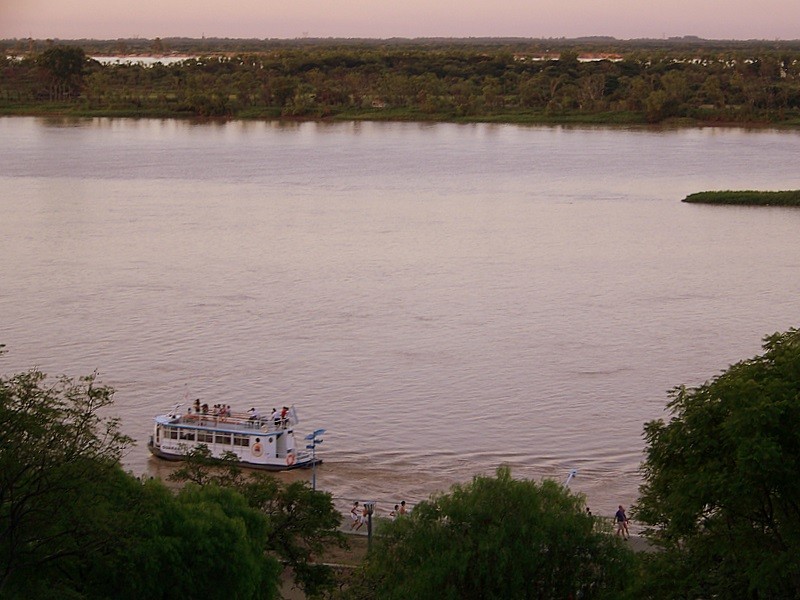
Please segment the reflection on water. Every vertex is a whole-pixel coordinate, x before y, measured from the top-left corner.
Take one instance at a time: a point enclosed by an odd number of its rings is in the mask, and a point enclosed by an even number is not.
[[[732,130],[631,131],[486,125],[198,123],[166,120],[97,120],[58,122],[2,118],[0,168],[2,219],[0,223],[2,339],[10,353],[0,360],[4,374],[36,365],[53,374],[81,375],[99,368],[102,380],[114,386],[124,429],[140,443],[125,459],[133,471],[161,475],[173,468],[146,455],[151,419],[188,393],[212,404],[222,401],[235,407],[297,405],[304,429],[327,428],[317,484],[342,499],[417,500],[507,463],[516,476],[565,478],[571,468],[579,469],[571,488],[585,493],[596,515],[635,500],[644,421],[662,416],[668,388],[710,379],[733,362],[759,353],[761,336],[797,325],[796,299],[800,294],[800,211],[688,206],[678,201],[692,191],[729,188],[792,189],[800,187],[786,157],[798,155],[800,136],[796,133]]]

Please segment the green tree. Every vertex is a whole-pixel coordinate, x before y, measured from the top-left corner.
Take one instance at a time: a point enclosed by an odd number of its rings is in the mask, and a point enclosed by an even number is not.
[[[41,371],[35,370],[0,380],[0,598],[31,600],[41,598],[231,598],[268,600],[277,596],[280,562],[264,553],[263,540],[271,533],[268,517],[252,507],[240,493],[215,486],[188,486],[176,496],[159,481],[142,481],[123,471],[118,461],[132,440],[120,433],[117,420],[99,417],[111,407],[113,389],[98,384],[96,375],[74,380],[64,377],[51,382]]]
[[[328,566],[314,563],[314,558],[331,545],[346,546],[346,540],[340,531],[341,515],[335,507],[330,493],[312,490],[307,481],[295,481],[285,485],[274,477],[258,472],[245,472],[238,467],[236,455],[230,454],[221,461],[211,459],[210,453],[204,445],[190,451],[183,467],[173,474],[172,480],[187,481],[198,487],[223,487],[233,489],[245,499],[249,507],[265,517],[267,526],[260,540],[262,549],[270,555],[279,559],[292,568],[296,583],[309,597],[318,595],[334,586],[334,573]]]
[[[668,407],[672,415],[667,424],[662,419],[645,424],[646,459],[642,467],[644,481],[635,514],[639,520],[649,525],[646,535],[664,551],[654,555],[642,597],[688,598],[800,598],[800,391],[800,331],[795,329],[765,337],[764,354],[731,366],[727,371],[697,388],[679,387],[671,391]]]
[[[579,52],[572,50],[566,50],[561,52],[557,62],[558,69],[564,73],[571,71],[575,71],[579,66]]]
[[[698,94],[698,101],[701,103],[705,103],[713,105],[716,109],[723,109],[725,106],[725,95],[722,89],[720,79],[717,75],[710,75],[703,83],[699,89]]]
[[[0,594],[8,587],[23,585],[32,577],[41,578],[43,572],[58,569],[61,563],[79,554],[107,544],[111,540],[98,535],[91,520],[82,517],[93,512],[92,486],[102,485],[117,468],[120,457],[132,440],[119,432],[118,421],[101,419],[97,413],[111,404],[113,389],[97,384],[95,374],[76,381],[65,377],[50,383],[41,371],[33,370],[0,380],[0,518]]]
[[[580,597],[587,598],[617,598],[625,587],[632,564],[633,554],[619,538],[609,535],[608,527],[586,514],[583,497],[572,494],[559,483],[512,479],[509,468],[499,468],[495,477],[476,477],[470,484],[454,486],[449,493],[418,504],[409,516],[400,518],[380,529],[373,552],[368,556],[363,575],[348,592],[349,598],[416,599],[539,599]]]
[[[49,85],[50,100],[62,100],[76,96],[80,92],[83,81],[83,71],[87,61],[86,54],[82,48],[75,46],[55,46],[48,49],[38,56],[37,63],[45,74]]]
[[[648,95],[645,101],[645,117],[650,122],[658,122],[669,117],[677,114],[678,105],[675,99],[669,96],[667,92],[663,90],[655,90]]]

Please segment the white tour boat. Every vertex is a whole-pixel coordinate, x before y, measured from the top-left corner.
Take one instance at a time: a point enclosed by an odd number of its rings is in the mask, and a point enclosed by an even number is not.
[[[244,414],[231,413],[228,407],[209,412],[206,404],[202,410],[189,411],[182,414],[178,412],[182,405],[178,403],[170,414],[155,416],[154,431],[148,444],[149,450],[157,457],[168,460],[183,460],[190,451],[202,444],[207,446],[213,458],[221,459],[228,453],[235,455],[242,466],[275,471],[311,467],[322,462],[315,454],[313,445],[299,450],[295,444],[294,427],[299,421],[294,407],[284,409],[282,419],[280,410],[269,417],[262,417],[253,409]],[[325,430],[317,430],[313,435],[321,433]]]

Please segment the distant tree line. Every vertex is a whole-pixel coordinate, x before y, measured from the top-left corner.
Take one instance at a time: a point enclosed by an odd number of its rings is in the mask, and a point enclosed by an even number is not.
[[[206,54],[167,64],[103,64],[87,57],[85,49],[76,45],[54,45],[39,53],[1,59],[0,109],[7,114],[56,111],[83,114],[264,118],[359,118],[425,120],[485,120],[535,122],[571,121],[621,123],[658,123],[675,119],[695,122],[768,123],[800,124],[800,48],[708,49],[701,45],[687,50],[639,49],[607,58],[597,54],[588,61],[575,48],[549,54],[537,45],[526,50],[510,46],[432,45],[342,45],[298,44],[257,52]]]
[[[585,36],[576,38],[475,37],[465,38],[445,38],[441,37],[377,39],[373,38],[320,38],[306,37],[289,39],[269,38],[225,38],[207,37],[199,38],[173,37],[157,38],[77,39],[70,40],[21,38],[0,40],[0,50],[4,55],[15,56],[35,55],[56,45],[81,47],[88,55],[103,56],[145,56],[173,54],[191,56],[207,55],[216,53],[233,54],[270,52],[285,49],[361,49],[450,50],[458,49],[481,53],[498,51],[549,54],[558,54],[565,51],[584,53],[598,53],[607,52],[625,54],[640,52],[664,52],[672,54],[696,53],[700,51],[713,53],[742,52],[753,55],[765,52],[800,52],[800,38],[793,40],[717,40],[688,36],[661,38],[619,39],[609,36]]]

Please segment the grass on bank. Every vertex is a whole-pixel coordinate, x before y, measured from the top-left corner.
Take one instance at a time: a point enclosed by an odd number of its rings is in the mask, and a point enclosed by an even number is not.
[[[46,102],[34,104],[14,103],[5,104],[0,101],[0,116],[52,116],[86,118],[160,118],[244,120],[321,121],[357,121],[481,123],[540,125],[637,126],[698,127],[707,123],[693,119],[669,119],[657,124],[648,123],[643,113],[631,111],[590,113],[572,112],[557,112],[538,110],[514,110],[480,113],[461,112],[456,111],[430,112],[407,108],[366,108],[341,110],[325,107],[294,114],[277,107],[246,107],[219,114],[204,114],[171,104],[156,106],[134,106],[122,105],[103,107],[91,107],[84,103]]]
[[[708,204],[754,206],[800,206],[800,190],[780,191],[760,191],[746,190],[744,191],[708,191],[691,194],[685,198],[682,202]]]

